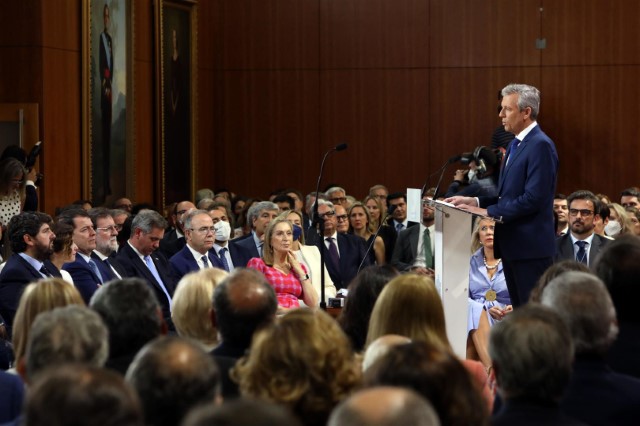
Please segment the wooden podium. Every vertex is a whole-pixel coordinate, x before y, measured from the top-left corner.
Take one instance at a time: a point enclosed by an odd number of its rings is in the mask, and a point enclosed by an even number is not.
[[[435,284],[443,302],[447,335],[454,351],[461,359],[466,359],[469,271],[471,254],[470,250],[473,219],[473,214],[437,200],[429,201],[435,210]]]

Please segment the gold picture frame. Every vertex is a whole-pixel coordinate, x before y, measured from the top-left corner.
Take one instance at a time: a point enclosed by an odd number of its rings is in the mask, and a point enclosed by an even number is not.
[[[84,198],[92,201],[94,205],[109,205],[119,197],[135,198],[135,165],[134,57],[134,0],[83,0],[82,5],[83,26],[82,31],[83,42],[82,69],[83,88],[82,93],[82,162],[83,166],[82,193]]]
[[[197,103],[197,2],[188,0],[155,0],[155,6],[157,95],[156,100],[157,129],[158,141],[156,190],[159,195],[159,203],[162,208],[169,202],[192,199],[195,192],[197,126],[198,122]]]

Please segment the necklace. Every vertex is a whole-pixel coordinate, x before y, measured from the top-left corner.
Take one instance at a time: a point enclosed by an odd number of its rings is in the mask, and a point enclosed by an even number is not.
[[[484,258],[484,263],[485,267],[489,270],[492,270],[497,268],[501,261],[499,258],[495,264],[496,265],[489,265],[487,262],[486,255]]]

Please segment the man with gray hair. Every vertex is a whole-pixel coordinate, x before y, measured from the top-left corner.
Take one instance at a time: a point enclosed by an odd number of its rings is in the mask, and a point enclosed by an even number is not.
[[[80,363],[95,367],[102,367],[106,362],[109,350],[107,329],[99,315],[86,307],[78,305],[71,305],[40,313],[32,325],[27,344],[25,359],[18,364],[17,368],[20,374],[26,382],[31,383],[37,375],[48,368],[55,368],[67,363]]]
[[[325,192],[327,199],[335,205],[340,205],[346,208],[348,207],[347,204],[346,191],[340,187],[336,186],[330,188]]]
[[[505,403],[503,407],[492,419],[492,425],[496,426],[509,425],[580,425],[584,424],[566,416],[560,411],[559,402],[569,381],[574,350],[569,330],[557,313],[545,306],[529,304],[514,311],[492,327],[489,351],[493,364],[498,389]]]
[[[169,259],[178,280],[188,273],[202,269],[213,267],[225,269],[220,259],[212,249],[215,241],[216,230],[213,223],[213,219],[206,210],[191,210],[183,216],[184,224],[183,229],[187,243],[184,247]]]
[[[424,426],[437,426],[441,424],[438,415],[430,402],[412,390],[398,387],[391,387],[383,386],[363,390],[355,393],[335,408],[331,415],[327,424],[329,426],[388,426],[401,425]]]
[[[575,348],[575,357],[571,379],[560,407],[566,414],[593,425],[633,425],[637,424],[637,410],[640,405],[640,380],[626,375],[615,373],[606,365],[604,357],[618,334],[615,308],[608,292],[601,280],[590,273],[571,271],[562,274],[551,281],[543,291],[541,298],[541,303],[553,309],[563,320],[570,330]]]
[[[133,218],[130,238],[118,252],[117,259],[126,271],[129,277],[143,278],[154,292],[162,307],[162,314],[170,329],[173,330],[173,324],[171,320],[171,302],[176,283],[175,275],[168,260],[162,254],[157,251],[164,234],[167,222],[158,212],[151,210],[143,210]]]
[[[261,257],[262,253],[263,239],[267,228],[270,223],[279,214],[278,205],[269,201],[262,201],[251,206],[247,213],[247,221],[252,225],[252,232],[245,237],[230,241],[230,244],[235,245],[238,249],[240,261],[239,265],[234,264],[235,267],[244,267],[251,258]]]

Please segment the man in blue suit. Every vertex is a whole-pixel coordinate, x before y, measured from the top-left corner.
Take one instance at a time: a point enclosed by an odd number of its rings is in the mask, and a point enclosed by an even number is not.
[[[539,109],[540,91],[534,87],[522,84],[510,84],[503,89],[500,116],[504,129],[516,136],[510,145],[500,175],[498,187],[498,197],[454,197],[444,200],[476,214],[491,216],[503,220],[495,229],[495,246],[496,256],[502,258],[507,285],[513,305],[519,306],[527,302],[531,290],[544,271],[552,264],[556,249],[553,213],[553,202],[557,179],[558,159],[553,141],[541,130],[536,121]]]
[[[206,211],[202,210],[190,210],[184,217],[184,228],[186,244],[180,251],[170,258],[170,262],[176,274],[178,280],[188,273],[194,271],[206,268],[213,267],[224,269],[223,265],[219,258],[212,249],[215,238],[215,229],[212,219]]]
[[[278,205],[269,201],[264,201],[254,204],[248,211],[247,218],[248,222],[252,224],[252,230],[249,235],[231,241],[229,245],[234,245],[238,250],[240,259],[237,265],[234,260],[235,267],[245,267],[249,260],[256,257],[261,257],[264,234],[269,224],[278,214]]]
[[[8,259],[5,266],[0,274],[0,316],[4,318],[8,334],[11,335],[13,321],[24,287],[28,284],[49,277],[61,277],[60,272],[48,259],[53,250],[53,242],[55,235],[51,229],[52,219],[49,215],[39,212],[22,212],[11,219],[8,225],[7,234],[14,254]]]

